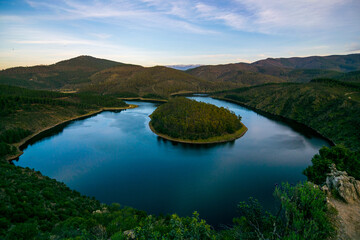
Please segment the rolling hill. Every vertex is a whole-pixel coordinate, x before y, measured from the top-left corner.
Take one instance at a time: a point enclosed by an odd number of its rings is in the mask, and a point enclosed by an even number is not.
[[[344,72],[356,71],[360,70],[360,54],[351,54],[349,55],[335,55],[320,57],[321,56],[302,57],[304,58],[299,57],[287,58],[270,58],[263,60],[258,61],[253,63],[252,66],[263,67],[278,67],[282,68],[303,69],[315,69],[330,70]]]
[[[0,84],[4,84],[18,86],[35,89],[53,89],[68,88],[73,89],[86,83],[90,82],[89,77],[96,72],[118,65],[124,65],[123,63],[102,59],[96,58],[89,56],[81,56],[63,61],[50,65],[42,65],[30,67],[16,67],[0,71]]]
[[[150,94],[165,97],[178,92],[205,92],[231,89],[269,83],[294,82],[308,82],[315,78],[331,78],[346,81],[360,82],[360,54],[351,54],[353,55],[318,57],[266,59],[251,64],[245,63],[200,66],[186,71],[181,71],[163,66],[145,67],[96,58],[89,56],[81,56],[49,65],[42,65],[30,67],[16,67],[0,71],[0,84],[5,84],[33,89],[89,91],[104,94],[118,94],[124,97],[144,96]]]
[[[131,65],[133,66],[122,65],[124,66],[118,66],[101,71],[96,73],[91,76],[91,84],[90,84],[80,89],[83,91],[94,92],[102,94],[123,94],[131,96],[143,96],[147,94],[153,94],[161,96],[167,96],[174,93],[185,92],[201,92],[212,91],[218,89],[216,84],[192,76],[182,71],[161,66],[150,67],[146,67]]]
[[[246,63],[240,63],[220,65],[207,65],[185,71],[194,76],[211,81],[217,82],[228,83],[230,82],[239,85],[248,86],[272,82],[307,82],[315,78],[333,78],[346,81],[346,79],[358,79],[358,72],[349,72],[360,70],[360,54],[353,54],[349,55],[336,55],[325,57],[288,58],[270,58],[258,61],[250,64]]]

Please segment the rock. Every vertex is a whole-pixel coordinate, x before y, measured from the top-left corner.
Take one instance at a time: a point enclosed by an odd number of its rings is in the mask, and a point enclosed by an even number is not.
[[[320,189],[324,192],[327,197],[328,195],[329,197],[330,193],[329,189],[327,185],[323,185]]]
[[[128,231],[124,231],[124,233],[123,233],[127,240],[128,239],[135,239],[135,235],[134,230],[126,230]]]
[[[360,201],[360,181],[356,180],[352,177],[348,175],[345,171],[338,171],[336,168],[335,164],[330,165],[331,172],[327,174],[326,183],[328,190],[326,190],[332,192],[334,189],[344,201],[348,203],[351,203]]]

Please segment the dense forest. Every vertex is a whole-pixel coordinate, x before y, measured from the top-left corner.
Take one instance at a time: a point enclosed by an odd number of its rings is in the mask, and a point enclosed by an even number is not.
[[[213,105],[181,97],[178,97],[171,99],[166,103],[158,107],[151,115],[151,121],[150,123],[157,132],[175,138],[194,140],[210,138],[234,133],[242,127],[241,121],[241,117],[236,115],[223,107],[220,108]]]
[[[353,150],[360,150],[360,120],[358,116],[360,116],[360,86],[356,83],[343,82],[331,79],[317,79],[307,83],[292,83],[268,84],[232,90],[219,93],[214,95],[221,98],[228,99],[260,111],[291,119],[304,124],[314,129],[324,136],[330,139],[336,144],[343,144],[347,147]]]

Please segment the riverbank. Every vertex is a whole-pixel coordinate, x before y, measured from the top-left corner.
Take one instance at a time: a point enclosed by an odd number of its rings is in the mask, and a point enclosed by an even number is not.
[[[336,144],[333,140],[328,137],[323,135],[322,133],[315,129],[309,126],[294,119],[289,118],[281,115],[277,115],[260,109],[247,105],[239,101],[223,97],[217,97],[211,96],[211,98],[212,98],[233,103],[255,112],[271,119],[282,121],[288,123],[294,123],[305,127],[309,129],[326,140],[327,141],[328,141],[331,146],[335,146]]]
[[[20,141],[20,142],[13,144],[12,144],[17,150],[17,154],[5,157],[6,162],[11,162],[14,160],[18,159],[23,153],[22,149],[24,149],[32,139],[47,131],[48,131],[56,127],[58,127],[69,122],[76,120],[87,118],[98,114],[105,111],[116,111],[121,110],[132,109],[138,107],[137,105],[132,104],[128,104],[128,106],[126,107],[108,107],[100,108],[99,110],[91,111],[85,114],[73,117],[62,121],[47,127],[38,130],[34,133]]]
[[[214,137],[206,139],[192,140],[188,140],[176,138],[173,138],[164,134],[159,133],[155,130],[151,124],[150,120],[149,125],[149,126],[152,132],[156,134],[158,136],[167,140],[180,143],[197,144],[209,144],[222,143],[226,142],[233,141],[243,136],[247,131],[248,130],[246,126],[242,123],[241,122],[242,127],[234,133],[233,134],[229,134],[222,136]]]
[[[168,101],[169,100],[164,99],[146,98],[138,97],[135,97],[131,98],[118,98],[125,101],[138,101],[153,102],[157,102],[164,103]]]

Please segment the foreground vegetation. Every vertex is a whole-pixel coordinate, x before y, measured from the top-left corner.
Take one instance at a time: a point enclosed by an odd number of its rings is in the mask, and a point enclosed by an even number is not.
[[[360,181],[360,151],[354,152],[341,145],[330,148],[324,147],[318,151],[320,153],[315,155],[312,160],[312,165],[308,167],[304,170],[304,175],[306,175],[309,181],[313,182],[317,184],[323,184],[326,179],[327,173],[330,173],[330,166],[333,162],[335,164],[337,169],[341,171],[345,171],[351,176]]]
[[[206,140],[215,137],[225,137],[238,131],[244,126],[241,123],[241,117],[236,115],[223,107],[219,108],[214,105],[196,101],[181,97],[177,97],[172,99],[171,99],[166,103],[158,107],[151,115],[151,125],[158,133],[163,134],[172,138],[187,140]]]
[[[337,144],[342,144],[353,150],[360,150],[360,144],[360,107],[360,88],[358,84],[347,83],[329,79],[319,79],[308,83],[300,84],[294,83],[270,84],[238,89],[216,94],[215,96],[225,99],[231,100],[258,110],[291,119],[304,124],[314,129]]]
[[[32,134],[59,123],[86,114],[98,111],[104,108],[123,108],[128,106],[125,102],[112,96],[102,96],[88,93],[68,94],[56,92],[33,90],[10,86],[0,85],[0,156],[13,155],[17,153],[16,144],[28,136]]]

